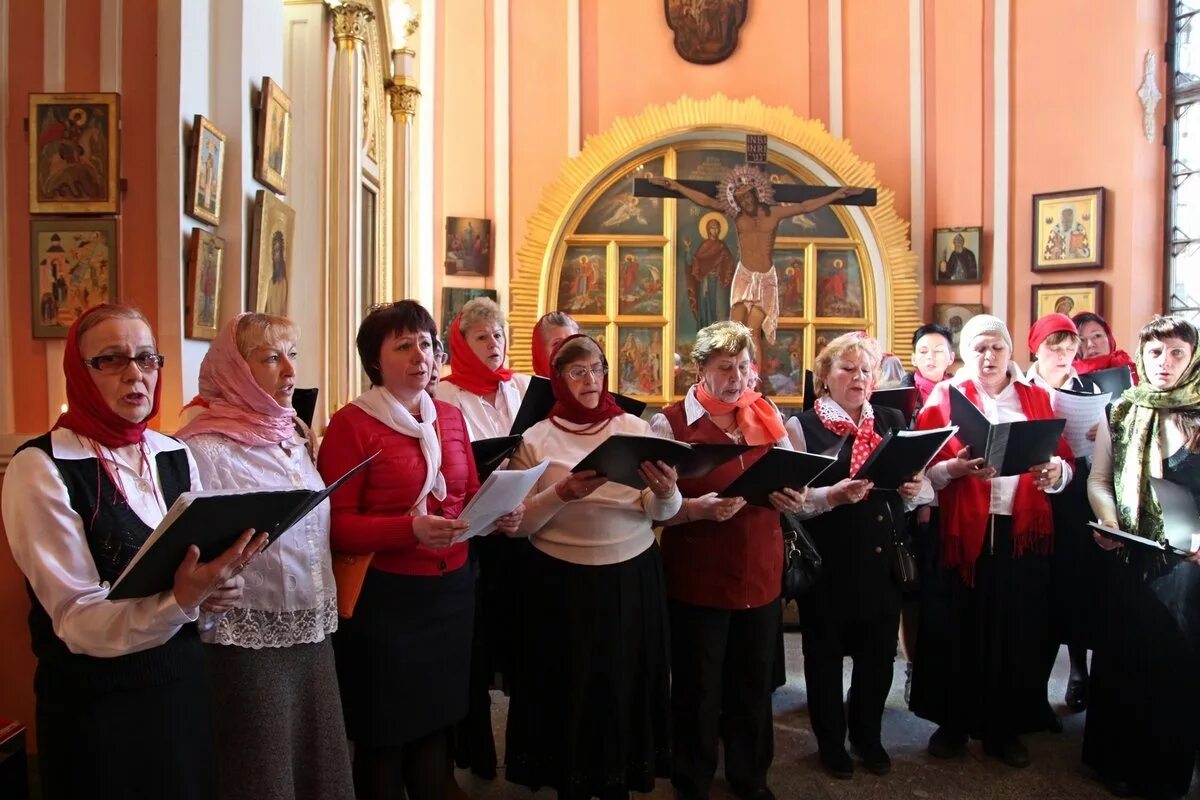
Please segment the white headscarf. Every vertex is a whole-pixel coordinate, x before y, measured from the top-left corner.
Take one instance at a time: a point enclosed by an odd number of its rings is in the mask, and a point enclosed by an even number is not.
[[[352,401],[370,416],[400,434],[419,439],[421,451],[426,463],[426,475],[413,511],[417,515],[427,515],[426,497],[430,494],[439,501],[446,498],[446,483],[441,471],[441,448],[436,429],[437,412],[435,402],[424,390],[418,394],[421,420],[417,421],[390,391],[381,386],[374,386]]]

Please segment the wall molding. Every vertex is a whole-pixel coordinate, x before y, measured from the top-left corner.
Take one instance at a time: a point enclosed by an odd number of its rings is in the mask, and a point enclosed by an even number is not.
[[[493,270],[492,285],[496,291],[500,309],[509,310],[509,287],[511,272],[511,77],[510,0],[493,0],[493,115],[493,194],[492,212],[494,219]],[[577,101],[574,107],[568,105],[568,114],[578,127]],[[578,87],[578,64],[576,64],[574,81]],[[568,95],[572,81],[568,65]],[[575,24],[575,35],[578,40],[578,24]],[[578,60],[578,42],[576,42],[576,63]],[[569,9],[573,0],[567,0]],[[571,26],[568,21],[568,38]]]
[[[909,0],[909,78],[910,98],[909,123],[910,143],[911,245],[922,275],[926,274],[926,247],[927,237],[925,213],[925,94],[924,71],[925,52],[924,41],[924,0]],[[923,310],[925,289],[924,280],[918,282],[920,288],[919,299]]]
[[[567,89],[567,156],[572,157],[578,155],[582,146],[581,133],[582,118],[581,91],[581,27],[580,0],[566,0],[567,22],[567,63],[566,67]]]
[[[1010,194],[1010,68],[1011,22],[1010,0],[994,0],[994,52],[993,67],[994,101],[993,160],[993,206],[992,293],[990,313],[1008,323],[1009,252],[1010,220],[1009,210]]]
[[[66,0],[45,0],[43,9],[43,92],[65,92]],[[44,355],[46,366],[47,402],[47,425],[58,417],[66,401],[65,375],[55,366],[61,364],[65,347],[64,339],[45,340]]]
[[[15,397],[12,370],[12,313],[6,313],[0,324],[0,432],[12,431],[14,427],[14,403]],[[9,309],[10,305],[8,273],[11,257],[8,247],[8,225],[7,191],[0,191],[0,220],[5,220],[5,224],[0,224],[0,308]],[[7,67],[9,60],[9,0],[0,0],[0,63]],[[0,81],[0,152],[7,153],[8,81]],[[8,167],[6,158],[0,161],[0,186],[8,187]],[[0,461],[0,474],[4,464]]]
[[[843,0],[828,0],[828,16],[829,96],[829,131],[836,138],[844,138],[843,123]]]
[[[438,0],[424,0],[421,5],[422,23],[419,27],[418,72],[418,87],[422,97],[427,98],[416,113],[418,129],[416,206],[414,217],[413,233],[416,237],[416,262],[409,266],[410,296],[432,312],[434,308],[434,270],[435,246],[443,234],[435,213],[435,185],[438,177],[435,173],[436,130],[435,126],[436,106],[443,102],[437,91],[437,76]]]

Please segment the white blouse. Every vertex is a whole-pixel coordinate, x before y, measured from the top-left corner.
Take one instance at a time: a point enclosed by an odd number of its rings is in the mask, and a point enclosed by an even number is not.
[[[199,609],[181,609],[170,589],[148,598],[108,601],[109,584],[101,581],[84,534],[83,521],[71,507],[68,492],[53,461],[41,449],[30,447],[15,455],[7,468],[0,502],[5,530],[15,560],[51,620],[54,632],[73,653],[99,657],[114,657],[152,648],[167,642],[185,624],[196,621]],[[151,467],[146,470],[139,445],[110,449],[64,428],[51,432],[51,445],[56,460],[82,460],[95,458],[98,451],[115,469],[129,506],[148,527],[155,528],[165,515],[160,477],[153,467],[157,453],[181,450],[188,454],[191,491],[202,490],[195,462],[183,443],[149,429],[145,432],[144,442]]]
[[[494,405],[483,398],[444,379],[439,381],[435,389],[435,397],[460,409],[466,422],[468,434],[471,441],[497,437],[508,436],[529,384],[531,376],[515,373],[510,381],[501,381],[498,385]]]
[[[320,642],[337,628],[336,591],[332,571],[329,541],[330,511],[327,500],[258,556],[244,569],[245,588],[237,607],[222,615],[201,614],[201,637],[205,642],[258,649]],[[201,434],[187,440],[206,490],[243,489],[247,490],[300,488],[320,491],[325,486],[298,432],[291,439],[275,446],[246,447],[220,434]]]

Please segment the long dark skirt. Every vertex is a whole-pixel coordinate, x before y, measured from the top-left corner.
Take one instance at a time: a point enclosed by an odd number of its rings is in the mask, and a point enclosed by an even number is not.
[[[1027,552],[1017,559],[1012,556],[1011,517],[993,516],[994,536],[985,535],[984,550],[976,562],[975,587],[966,586],[957,569],[940,568],[931,578],[937,582],[930,590],[946,601],[931,603],[923,607],[913,679],[911,710],[920,717],[980,739],[999,741],[1017,734],[1044,729],[1046,716],[1045,689],[1050,670],[1052,632],[1049,611],[1050,557]]]
[[[212,800],[217,797],[217,761],[214,750],[210,687],[199,640],[193,638],[178,665],[180,674],[171,680],[149,684],[141,682],[100,692],[67,688],[54,668],[40,664],[35,677],[39,769],[44,800],[76,800],[80,798],[104,798],[108,800],[146,800],[150,798],[178,798],[182,800]]]
[[[512,690],[507,735],[507,778],[535,790],[545,785],[557,790],[559,799],[625,797],[628,791],[652,791],[655,778],[670,775],[669,647],[665,588],[659,546],[655,544],[627,562],[602,566],[583,566],[562,561],[530,548],[523,572],[525,595],[521,657]]]
[[[349,739],[371,747],[397,747],[457,723],[467,712],[468,680],[474,613],[474,577],[468,564],[442,576],[399,575],[369,568],[353,617],[342,621],[337,637],[337,668]]]
[[[1048,496],[1053,508],[1055,531],[1054,552],[1051,561],[1051,604],[1055,643],[1079,646],[1094,650],[1099,631],[1104,625],[1103,617],[1098,611],[1101,600],[1101,561],[1104,551],[1097,547],[1087,524],[1094,516],[1087,498],[1086,483],[1089,472],[1086,462],[1079,458],[1076,462],[1074,478],[1061,494]]]
[[[1200,736],[1200,602],[1200,566],[1172,558],[1171,564],[1154,567],[1133,554],[1127,565],[1118,554],[1106,554],[1105,585],[1109,591],[1107,634],[1101,638],[1094,653],[1083,749],[1083,761],[1107,778],[1126,781],[1140,794],[1152,796],[1168,793],[1184,795],[1190,787]]]
[[[328,638],[322,642],[256,649],[227,645],[206,645],[206,650],[213,688],[213,702],[222,800],[353,800],[354,794],[348,750],[331,644]]]

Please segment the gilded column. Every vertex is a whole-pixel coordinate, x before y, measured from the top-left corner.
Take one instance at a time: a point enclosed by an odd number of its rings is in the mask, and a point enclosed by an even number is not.
[[[392,162],[393,236],[394,276],[393,285],[400,287],[404,297],[410,297],[409,267],[412,262],[410,249],[412,241],[412,170],[410,160],[413,119],[420,94],[413,73],[414,52],[410,49],[403,48],[392,51],[393,77],[387,88],[393,125],[392,134],[393,149]],[[408,22],[406,36],[411,36],[416,26],[416,20]]]
[[[361,222],[360,191],[362,168],[359,139],[362,126],[364,49],[373,12],[366,6],[352,1],[331,6],[332,26],[335,48],[330,101],[328,221],[328,297],[327,326],[329,390],[327,401],[330,414],[354,398],[361,386],[355,355],[355,338],[362,309],[360,296]]]

